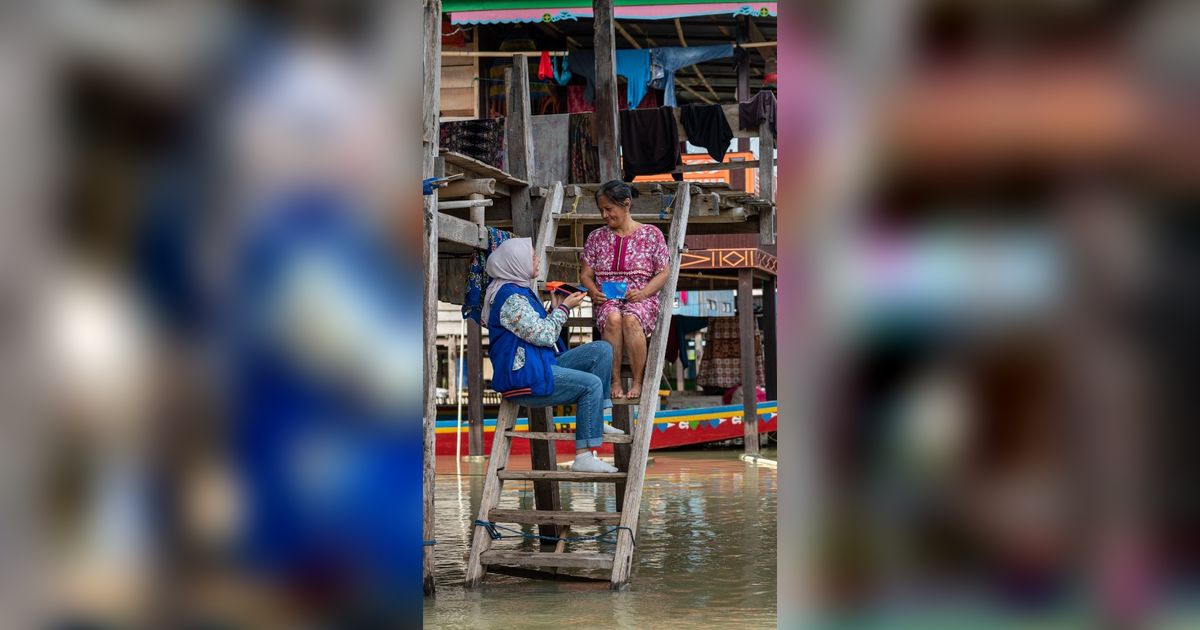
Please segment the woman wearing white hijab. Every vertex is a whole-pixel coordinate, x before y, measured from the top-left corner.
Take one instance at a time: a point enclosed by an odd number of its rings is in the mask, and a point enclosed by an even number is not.
[[[590,449],[601,446],[603,432],[623,432],[603,425],[603,410],[611,406],[610,396],[612,348],[606,341],[596,341],[564,352],[559,335],[571,309],[579,305],[587,294],[580,292],[564,297],[552,295],[552,310],[547,313],[536,293],[535,281],[539,266],[530,238],[513,238],[503,242],[487,259],[487,273],[491,279],[484,300],[483,320],[489,329],[490,346],[489,357],[493,365],[493,388],[512,401],[530,408],[576,403],[576,456],[572,469],[583,472],[617,472],[615,468],[598,459]]]

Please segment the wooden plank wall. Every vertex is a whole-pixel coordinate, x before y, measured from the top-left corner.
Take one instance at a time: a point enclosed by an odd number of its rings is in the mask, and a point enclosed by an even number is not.
[[[442,80],[440,93],[441,113],[441,120],[479,119],[479,94],[480,84],[477,78],[479,74],[479,58],[463,56],[442,56]],[[446,47],[446,50],[465,51],[478,51],[478,40],[476,39],[463,47]]]

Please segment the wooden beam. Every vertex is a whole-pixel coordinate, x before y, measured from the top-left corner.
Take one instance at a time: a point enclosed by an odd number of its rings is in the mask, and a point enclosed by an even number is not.
[[[554,523],[564,525],[570,525],[574,524],[599,526],[619,524],[620,514],[616,512],[558,511],[551,512],[547,511],[511,509],[492,509],[491,514],[492,522],[529,524],[548,523]]]
[[[736,171],[751,168],[759,168],[760,164],[760,160],[746,160],[742,161],[734,161],[718,163],[706,163],[684,164],[678,166],[674,172],[679,173],[730,170]]]
[[[697,92],[689,85],[685,82],[676,78],[677,83],[687,91],[698,99],[707,104],[715,104],[716,102],[711,100],[706,97],[701,95]]]
[[[761,210],[759,215],[760,227],[760,234],[759,243],[763,245],[772,245],[776,243],[776,226],[775,207],[773,203],[775,199],[775,144],[774,137],[768,122],[764,121],[760,126],[759,160],[760,166],[758,170],[758,197],[772,203],[772,205]]]
[[[614,20],[613,24],[617,32],[632,46],[637,49],[642,49],[641,45],[624,29],[618,21]]]
[[[516,178],[527,182],[531,181],[532,165],[531,113],[529,91],[528,57],[523,54],[513,56],[513,67],[504,69],[507,84],[506,149],[508,159],[507,172]],[[533,216],[530,210],[530,193],[528,187],[513,189],[510,197],[514,231],[523,236],[531,236],[533,229]]]
[[[755,319],[753,309],[753,270],[749,268],[739,269],[737,305],[739,322],[740,359],[742,378],[744,446],[746,455],[758,455],[759,445],[757,427],[757,401],[756,390],[757,386],[755,352]]]
[[[439,192],[439,199],[444,199],[460,197],[476,193],[484,195],[496,195],[496,180],[493,178],[472,178],[470,179],[462,179],[451,182],[442,188]]]
[[[593,43],[595,63],[595,119],[596,139],[599,157],[599,173],[601,182],[620,178],[619,136],[617,81],[615,70],[615,44],[613,6],[612,0],[593,0],[594,30]]]
[[[481,208],[494,205],[492,199],[471,199],[469,200],[447,201],[437,203],[439,211],[460,209],[467,208]]]
[[[717,101],[715,102],[720,102],[720,97],[708,82],[698,65],[689,67],[699,78],[703,84]],[[678,39],[681,46],[686,47],[688,46],[682,30],[680,19],[676,18],[674,22]]]
[[[589,569],[606,569],[611,567],[614,561],[610,554],[593,552],[555,553],[524,552],[518,551],[489,551],[482,555],[481,560],[486,565],[546,566],[551,567]]]
[[[438,212],[434,221],[437,227],[435,237],[441,240],[477,249],[486,250],[489,244],[487,232],[483,226],[466,220]]]
[[[436,454],[435,445],[437,411],[436,406],[436,372],[430,373],[437,366],[438,229],[437,192],[423,197],[423,237],[422,246],[424,262],[423,279],[423,472],[422,476],[423,504],[422,530],[424,541],[434,541],[436,537],[434,499]],[[424,0],[424,36],[422,114],[422,179],[435,177],[435,162],[438,157],[441,61],[441,0]],[[433,596],[436,592],[434,573],[435,561],[433,544],[424,544],[423,549],[423,591],[426,596]]]

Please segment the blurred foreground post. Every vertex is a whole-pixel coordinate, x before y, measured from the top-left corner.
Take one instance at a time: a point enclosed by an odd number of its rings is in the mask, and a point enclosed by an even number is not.
[[[423,445],[424,463],[422,484],[424,501],[423,512],[423,589],[426,596],[435,595],[434,570],[434,546],[428,543],[435,540],[434,499],[436,406],[437,273],[438,236],[437,231],[437,190],[423,197],[423,223],[424,227],[423,254],[424,259],[423,328],[424,375],[423,386]],[[424,0],[424,30],[423,63],[424,75],[422,109],[422,179],[433,177],[438,150],[438,116],[440,108],[441,44],[441,0]]]

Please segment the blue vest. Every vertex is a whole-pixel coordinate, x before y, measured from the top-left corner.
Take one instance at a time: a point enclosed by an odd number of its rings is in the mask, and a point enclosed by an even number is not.
[[[530,396],[546,396],[553,392],[554,386],[552,367],[555,363],[556,349],[532,344],[520,338],[500,324],[500,313],[504,303],[513,295],[519,295],[528,300],[538,314],[544,318],[547,314],[541,303],[529,288],[509,283],[504,285],[497,293],[488,316],[489,328],[489,357],[493,366],[492,388],[506,398]],[[517,362],[518,354],[524,354],[524,364],[517,369],[513,369]]]

